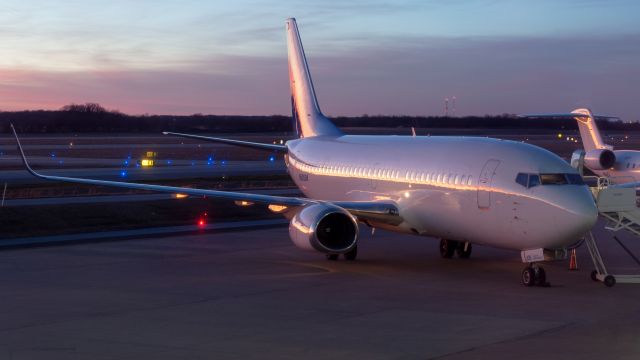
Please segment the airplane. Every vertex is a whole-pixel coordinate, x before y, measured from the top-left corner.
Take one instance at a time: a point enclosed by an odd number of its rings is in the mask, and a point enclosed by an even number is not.
[[[574,118],[577,122],[582,141],[584,151],[576,151],[572,156],[572,161],[582,156],[584,166],[598,176],[607,178],[617,187],[640,187],[640,151],[632,150],[614,150],[614,146],[603,143],[602,137],[595,121],[595,117],[590,109],[584,108],[578,108],[567,114],[531,114],[523,115],[523,117],[536,118]]]
[[[186,134],[176,135],[283,153],[288,173],[305,197],[289,197],[133,183],[48,175],[34,171],[29,165],[16,131],[12,128],[24,166],[31,174],[45,180],[176,193],[268,205],[269,209],[290,219],[289,236],[296,247],[325,254],[328,260],[337,260],[340,254],[347,260],[356,260],[360,224],[406,234],[440,238],[440,255],[444,258],[467,258],[471,255],[472,243],[520,251],[525,266],[520,279],[525,286],[548,286],[544,269],[539,263],[553,256],[577,241],[595,224],[598,214],[592,195],[576,170],[552,152],[529,144],[483,137],[441,136],[390,136],[346,135],[321,112],[295,18],[289,18],[286,22],[292,113],[298,137],[282,145],[268,144]]]

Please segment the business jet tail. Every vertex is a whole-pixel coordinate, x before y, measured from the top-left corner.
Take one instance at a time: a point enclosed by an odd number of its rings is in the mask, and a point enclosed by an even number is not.
[[[296,131],[300,137],[326,136],[339,136],[343,134],[321,111],[316,96],[308,65],[298,30],[297,24],[295,18],[290,18],[286,20],[289,72],[291,93],[292,115],[294,122]]]
[[[578,115],[574,117],[577,122],[585,151],[588,151],[596,149],[612,149],[612,147],[604,143],[602,139],[598,128],[596,124],[594,116],[590,110],[585,108],[580,108],[572,111],[571,114]]]
[[[602,139],[600,132],[595,121],[595,117],[590,109],[584,108],[574,109],[571,113],[530,114],[520,115],[521,117],[534,118],[572,118],[576,120],[578,124],[580,134],[582,139],[584,149],[586,152],[597,149],[604,149],[613,150],[613,146],[605,144]],[[617,117],[605,116],[599,116],[597,117],[603,117],[615,119]]]

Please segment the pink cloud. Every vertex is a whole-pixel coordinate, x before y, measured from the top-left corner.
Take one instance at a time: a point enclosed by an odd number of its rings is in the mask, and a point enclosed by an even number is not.
[[[307,49],[318,96],[323,110],[330,115],[388,114],[441,115],[444,96],[457,95],[459,114],[488,114],[570,110],[577,106],[590,106],[600,113],[620,116],[629,120],[640,120],[637,108],[637,86],[640,81],[640,35],[596,38],[441,38],[381,39],[376,46],[364,45],[338,53],[325,53],[311,46]],[[207,113],[216,114],[289,114],[289,101],[286,57],[223,56],[189,64],[178,69],[87,72],[54,72],[0,69],[0,110],[55,109],[69,103],[97,102],[106,107],[128,113],[177,114]]]

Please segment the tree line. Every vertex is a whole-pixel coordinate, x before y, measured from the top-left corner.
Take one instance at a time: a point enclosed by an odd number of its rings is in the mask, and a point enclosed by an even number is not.
[[[115,110],[108,110],[96,103],[66,105],[58,110],[12,111],[0,111],[0,131],[6,134],[9,130],[9,124],[13,123],[21,133],[144,133],[165,131],[186,132],[292,132],[293,124],[290,116],[278,115],[261,116],[209,115],[198,114],[188,115],[128,115]],[[576,129],[577,125],[573,119],[524,119],[511,114],[496,115],[453,117],[435,116],[437,117],[365,115],[354,117],[336,117],[331,119],[340,127],[415,127],[420,129],[437,128],[470,129],[537,129],[541,130]],[[602,130],[640,130],[640,123],[627,123],[605,119],[597,119],[598,124]]]

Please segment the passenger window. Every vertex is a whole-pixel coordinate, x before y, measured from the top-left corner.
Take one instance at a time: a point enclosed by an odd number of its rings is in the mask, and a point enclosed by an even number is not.
[[[439,183],[440,183],[442,179],[442,175],[440,172],[437,176],[437,178],[436,182]]]
[[[454,184],[457,185],[458,185],[460,180],[460,176],[458,175],[455,176]]]
[[[473,182],[473,178],[470,174],[469,178],[468,176],[467,185],[471,186]]]

